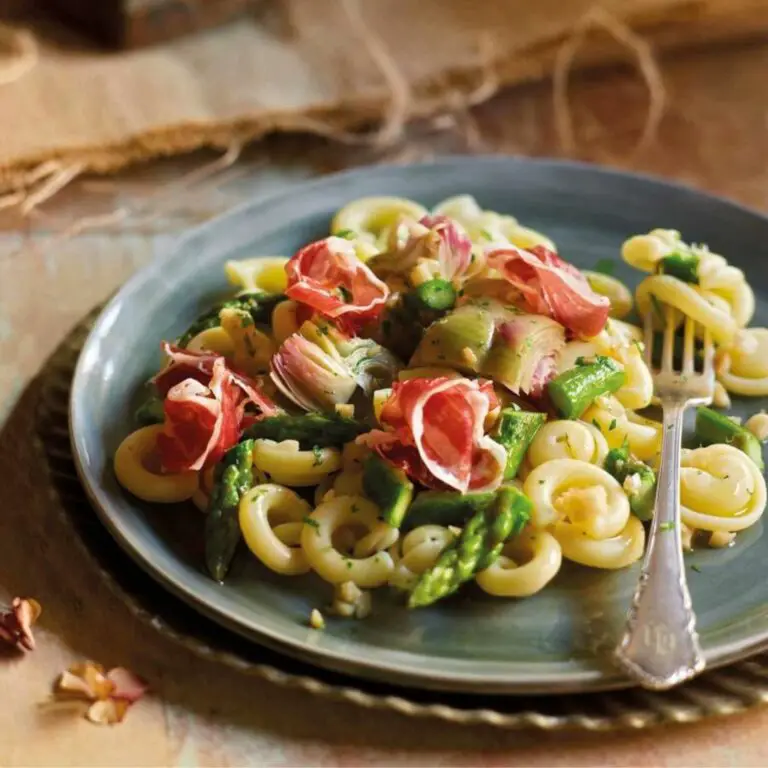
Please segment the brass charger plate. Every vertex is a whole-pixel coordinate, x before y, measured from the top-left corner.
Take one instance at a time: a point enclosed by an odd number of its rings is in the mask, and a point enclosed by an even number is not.
[[[81,554],[95,565],[103,579],[134,615],[198,655],[278,685],[297,688],[331,700],[340,700],[370,709],[389,710],[412,717],[435,718],[458,724],[484,724],[509,729],[562,730],[600,732],[624,729],[641,729],[664,723],[691,723],[710,716],[736,714],[768,701],[768,653],[708,673],[672,691],[662,693],[630,688],[611,692],[549,696],[489,696],[445,694],[363,681],[311,666],[256,645],[206,619],[167,591],[157,589],[156,583],[133,562],[113,540],[92,509],[77,477],[69,442],[68,423],[69,390],[78,354],[97,312],[93,312],[67,336],[43,370],[36,424],[39,447],[46,460],[49,481],[60,503],[60,514],[71,528]]]

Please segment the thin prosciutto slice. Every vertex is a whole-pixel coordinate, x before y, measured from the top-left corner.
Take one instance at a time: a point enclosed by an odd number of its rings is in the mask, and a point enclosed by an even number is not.
[[[397,465],[422,484],[437,488],[451,488],[461,492],[494,489],[501,483],[506,459],[506,449],[484,434],[484,423],[488,412],[499,405],[491,383],[460,379],[434,378],[430,379],[414,379],[393,384],[393,393],[382,409],[381,422],[388,430],[375,430],[359,437],[358,442],[374,449],[384,458]]]
[[[529,312],[548,316],[559,322],[576,336],[588,338],[598,335],[605,326],[610,308],[609,300],[593,291],[586,279],[577,268],[561,259],[557,254],[541,245],[526,251],[511,245],[490,251],[486,257],[488,266],[496,270],[521,293],[522,308]]]
[[[164,349],[171,362],[154,380],[159,393],[164,399],[164,427],[156,442],[161,465],[166,471],[174,473],[192,470],[201,470],[218,462],[228,450],[238,442],[245,427],[256,419],[276,414],[280,409],[260,391],[256,383],[229,367],[224,357],[203,353],[193,353],[164,343]],[[248,403],[258,407],[258,413],[245,411]]]
[[[336,321],[345,328],[353,330],[376,317],[383,311],[390,289],[358,258],[353,243],[343,238],[332,236],[307,245],[296,253],[285,266],[288,279],[286,295],[293,300],[310,307],[321,314]]]
[[[437,234],[437,240],[433,241],[436,247],[440,273],[445,280],[452,280],[462,276],[470,266],[472,245],[471,241],[466,233],[453,220],[446,216],[427,216],[422,217],[419,223],[428,228],[432,234],[433,239]]]

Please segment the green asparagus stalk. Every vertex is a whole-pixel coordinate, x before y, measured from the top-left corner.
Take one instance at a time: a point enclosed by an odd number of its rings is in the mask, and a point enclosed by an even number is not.
[[[504,476],[504,480],[511,480],[516,476],[525,454],[536,434],[546,420],[546,414],[526,411],[510,407],[502,410],[491,437],[507,450],[507,461]]]
[[[311,412],[306,414],[296,415],[283,414],[263,419],[246,429],[246,437],[254,439],[269,439],[279,442],[287,440],[297,440],[303,450],[310,450],[314,447],[336,447],[341,446],[353,440],[368,429],[366,425],[356,420],[329,413]]]
[[[415,297],[423,309],[442,312],[452,309],[455,305],[457,296],[456,291],[451,282],[438,278],[426,282],[418,286],[415,292]]]
[[[135,422],[140,426],[146,426],[163,423],[165,418],[164,412],[163,401],[157,394],[152,385],[152,389],[148,394],[145,400],[138,407],[134,415]]]
[[[656,476],[653,470],[644,463],[630,456],[627,445],[609,451],[604,462],[604,467],[623,487],[627,478],[637,477],[637,480],[630,480],[630,487],[625,487],[632,513],[642,521],[649,521],[653,514],[656,490]]]
[[[587,362],[579,357],[576,367],[559,375],[548,384],[548,393],[554,405],[564,419],[578,419],[594,400],[599,396],[617,391],[625,382],[625,375],[621,367],[611,358],[604,356],[597,356],[593,362]]]
[[[687,283],[698,284],[699,280],[698,276],[699,258],[698,254],[691,252],[676,252],[661,259],[659,263],[659,271],[663,274],[667,274]]]
[[[218,303],[198,317],[182,336],[178,339],[178,346],[185,348],[193,338],[202,331],[221,326],[219,316],[222,309],[238,309],[249,313],[254,323],[269,323],[272,311],[277,303],[286,298],[281,294],[271,294],[260,292],[254,292],[241,295],[229,300]]]
[[[389,525],[395,528],[399,528],[413,498],[414,486],[403,470],[396,467],[373,453],[365,462],[363,466],[363,488],[366,494],[379,508],[381,518]]]
[[[401,527],[404,532],[424,525],[431,524],[445,526],[462,526],[475,514],[486,510],[492,506],[496,497],[495,492],[481,492],[461,494],[454,491],[424,491],[418,494],[410,506]]]
[[[695,433],[696,438],[704,445],[719,443],[724,443],[732,445],[742,451],[750,457],[762,472],[765,468],[760,441],[754,434],[744,427],[732,421],[725,415],[706,407],[699,407],[696,412]]]
[[[217,466],[214,474],[215,482],[210,498],[205,530],[206,548],[205,554],[207,567],[212,577],[217,581],[223,581],[229,569],[241,536],[238,517],[238,509],[241,497],[254,485],[252,473],[254,440],[247,439],[230,449]]]
[[[529,499],[517,488],[504,486],[497,491],[494,504],[478,512],[468,521],[461,534],[440,556],[434,566],[421,575],[410,595],[408,603],[409,608],[424,607],[452,594],[479,571],[490,566],[499,556],[506,540],[520,532],[529,519],[532,504]]]

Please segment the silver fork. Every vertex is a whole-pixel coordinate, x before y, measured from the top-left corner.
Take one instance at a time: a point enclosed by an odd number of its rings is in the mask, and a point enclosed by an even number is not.
[[[683,413],[690,405],[709,405],[714,391],[714,347],[710,332],[704,330],[703,373],[696,373],[694,366],[695,323],[685,317],[682,371],[673,369],[673,358],[676,310],[666,306],[661,368],[653,371],[655,390],[663,410],[663,437],[654,513],[648,545],[639,580],[628,615],[624,634],[615,652],[616,662],[643,687],[659,690],[670,688],[699,673],[705,666],[695,626],[695,619],[685,574],[682,551],[680,507],[680,466]],[[646,364],[650,367],[653,335],[652,312],[644,318]]]

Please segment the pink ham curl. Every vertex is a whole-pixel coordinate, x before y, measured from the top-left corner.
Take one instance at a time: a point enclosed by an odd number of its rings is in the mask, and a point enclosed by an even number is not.
[[[499,271],[505,279],[521,292],[522,309],[535,314],[546,315],[557,321],[576,336],[589,339],[599,334],[605,326],[611,305],[607,298],[594,292],[583,275],[577,268],[561,259],[557,254],[541,245],[526,251],[511,245],[490,251],[486,257],[488,266]]]
[[[451,488],[461,492],[487,490],[497,488],[502,481],[506,457],[505,449],[483,433],[486,415],[499,405],[491,383],[464,379],[441,378],[415,379],[394,383],[392,394],[383,407],[380,420],[387,430],[374,430],[359,437],[356,441],[373,449],[384,458],[402,469],[421,484],[434,488]]]
[[[471,257],[472,243],[468,236],[453,220],[446,216],[432,216],[426,215],[418,222],[439,236],[437,256],[441,274],[446,281],[463,276],[471,264]]]
[[[162,347],[172,362],[155,377],[154,382],[164,402],[165,421],[163,431],[158,437],[157,446],[161,465],[168,472],[179,472],[204,469],[218,462],[226,452],[240,440],[243,428],[256,419],[279,413],[279,408],[260,391],[256,382],[228,367],[224,357],[211,354],[190,352],[165,343]],[[246,411],[247,404],[254,404],[259,410],[258,415]]]
[[[338,324],[348,330],[353,331],[380,314],[389,295],[389,289],[357,256],[352,242],[342,238],[332,236],[308,245],[298,251],[286,265],[288,284],[286,295],[291,299],[309,307],[329,318],[336,320]]]

